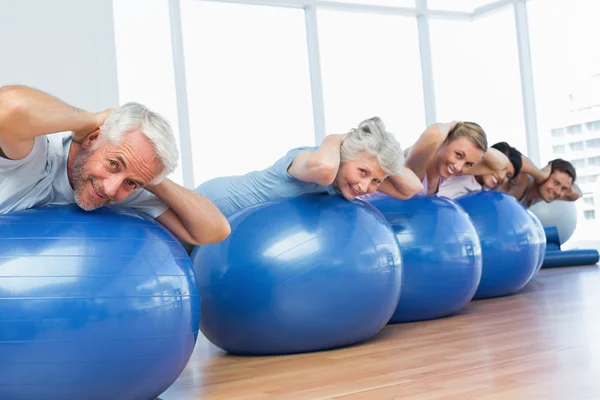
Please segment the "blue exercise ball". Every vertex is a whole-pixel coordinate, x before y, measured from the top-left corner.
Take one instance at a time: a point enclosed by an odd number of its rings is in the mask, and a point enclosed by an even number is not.
[[[537,265],[533,275],[535,275],[540,270],[542,266],[544,261],[547,244],[546,236],[544,228],[540,220],[534,213],[529,210],[527,210],[528,213],[533,220],[537,230],[538,236],[539,251],[539,255]]]
[[[357,200],[350,202],[338,196],[314,195],[260,204],[240,211],[230,217],[232,233],[224,242],[194,248],[192,257],[201,293],[201,331],[215,345],[231,353],[252,355],[285,354],[323,350],[354,344],[371,338],[384,327],[395,309],[401,285],[401,255],[393,232],[381,214],[368,204]]]
[[[504,193],[495,191],[485,191],[472,193],[456,199],[469,215],[478,233],[481,243],[483,260],[481,280],[474,299],[490,298],[509,295],[515,293],[524,287],[532,278],[538,263],[540,249],[539,236],[534,222],[525,209],[514,197]]]
[[[369,197],[368,201],[383,214],[392,227],[400,246],[403,264],[402,289],[398,304],[390,322],[395,323],[425,320],[444,317],[459,312],[469,303],[475,293],[481,276],[482,262],[481,250],[478,236],[467,214],[452,200],[430,196],[424,197],[419,196],[401,201],[382,194]]]
[[[74,206],[35,209],[0,215],[0,372],[0,399],[154,399],[174,382],[187,364],[194,347],[200,320],[200,304],[197,284],[190,260],[174,237],[160,225],[136,212],[107,208],[88,213]]]

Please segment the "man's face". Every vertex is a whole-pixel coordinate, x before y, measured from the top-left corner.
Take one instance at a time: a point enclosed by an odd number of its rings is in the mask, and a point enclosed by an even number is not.
[[[91,146],[80,153],[75,161],[72,173],[72,181],[75,194],[75,199],[78,206],[87,211],[122,201],[136,189],[143,187],[154,179],[161,171],[162,167],[156,156],[151,143],[145,135],[137,129],[125,135],[121,144],[117,145],[102,141],[94,151]]]
[[[547,180],[542,183],[539,187],[539,191],[540,195],[544,201],[549,202],[556,200],[567,193],[571,189],[572,183],[572,177],[566,173],[562,171],[554,171]]]

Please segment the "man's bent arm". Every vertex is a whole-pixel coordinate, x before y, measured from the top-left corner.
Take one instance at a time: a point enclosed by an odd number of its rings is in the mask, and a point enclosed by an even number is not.
[[[35,137],[48,134],[66,131],[89,133],[97,129],[105,120],[100,121],[99,115],[73,107],[54,97],[44,92],[24,86],[6,86],[0,88],[0,146],[7,157],[14,159],[21,159],[27,156],[33,147]]]
[[[155,219],[164,225],[174,234],[184,241],[194,245],[201,245],[222,242],[230,233],[230,226],[226,218],[215,205],[215,204],[205,197],[183,187],[166,178],[159,184],[146,189],[155,195],[170,208],[160,216]]]

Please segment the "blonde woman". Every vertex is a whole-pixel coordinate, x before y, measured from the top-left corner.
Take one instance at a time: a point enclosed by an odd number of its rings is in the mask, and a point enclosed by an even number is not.
[[[433,195],[437,193],[441,184],[446,180],[454,176],[465,174],[474,175],[481,175],[492,174],[506,168],[509,159],[496,149],[488,149],[487,137],[485,132],[478,124],[471,122],[455,122],[448,123],[437,123],[432,125],[425,130],[414,145],[406,150],[406,159],[405,166],[413,171],[418,178],[422,182],[423,188],[420,195]]]

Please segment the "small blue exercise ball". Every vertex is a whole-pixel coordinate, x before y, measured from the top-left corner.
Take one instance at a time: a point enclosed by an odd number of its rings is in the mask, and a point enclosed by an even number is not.
[[[0,215],[0,372],[0,399],[62,399],[154,399],[174,382],[187,364],[194,347],[200,320],[199,295],[191,261],[173,235],[160,225],[136,212],[106,208],[87,213],[74,205],[29,210]]]
[[[286,354],[324,350],[359,343],[376,335],[386,324],[395,309],[401,285],[401,255],[393,232],[381,214],[370,205],[358,200],[351,202],[337,196],[311,195],[260,204],[240,211],[230,217],[231,235],[221,243],[196,247],[191,254],[201,293],[201,331],[215,345],[231,353],[251,355]]]
[[[495,191],[485,191],[472,193],[456,199],[469,215],[478,233],[481,243],[483,259],[481,281],[473,299],[482,299],[510,295],[522,289],[532,278],[538,264],[540,249],[539,234],[534,222],[525,209],[514,197],[504,193]]]
[[[529,210],[527,210],[528,213],[533,220],[537,230],[539,242],[538,241],[539,247],[539,256],[536,268],[534,272],[534,276],[541,269],[545,256],[547,244],[546,236],[544,228],[541,222],[535,214]]]
[[[398,200],[382,194],[368,197],[369,202],[380,210],[392,227],[399,243],[403,262],[403,271],[401,295],[396,309],[390,321],[395,323],[425,320],[444,317],[459,312],[470,302],[478,286],[481,275],[482,261],[481,249],[478,236],[467,214],[452,200],[430,196],[423,197],[419,196],[406,200]]]

